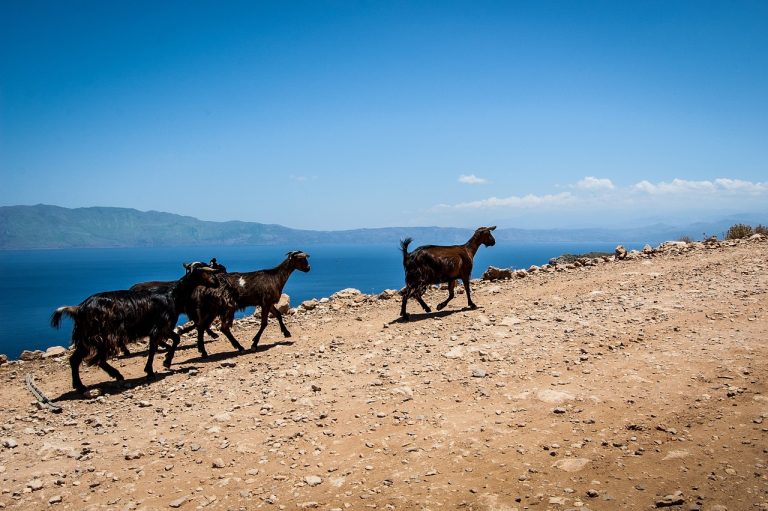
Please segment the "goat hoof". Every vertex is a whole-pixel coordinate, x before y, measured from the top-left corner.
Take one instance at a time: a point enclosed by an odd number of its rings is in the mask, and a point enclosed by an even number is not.
[[[435,308],[439,311],[442,310],[445,306],[444,304],[440,304]]]
[[[209,355],[208,354],[206,351],[201,351],[200,353],[200,357],[204,359],[208,358]]]
[[[254,342],[254,344],[253,342],[250,348],[252,350],[256,350],[258,345],[258,342]]]
[[[291,337],[291,333],[287,331],[283,332],[283,334],[285,338],[289,338]]]
[[[244,347],[243,346],[238,344],[235,347],[238,352],[242,352],[244,351]]]
[[[213,339],[218,339],[219,335],[213,332],[209,332],[209,336]]]
[[[477,305],[473,303],[474,304],[470,304],[469,307],[471,310],[475,310],[479,307]]]

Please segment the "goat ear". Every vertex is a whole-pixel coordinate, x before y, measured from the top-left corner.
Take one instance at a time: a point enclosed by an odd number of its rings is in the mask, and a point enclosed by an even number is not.
[[[185,269],[188,270],[190,269],[191,265],[190,263],[183,262],[182,264]]]

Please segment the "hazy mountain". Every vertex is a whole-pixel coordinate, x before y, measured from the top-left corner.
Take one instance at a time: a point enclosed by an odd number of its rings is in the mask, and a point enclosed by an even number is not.
[[[173,246],[236,245],[347,243],[395,243],[408,235],[414,238],[414,246],[429,243],[462,243],[471,235],[472,229],[429,227],[399,227],[334,231],[318,231],[293,229],[279,225],[237,221],[219,222],[203,221],[191,217],[155,211],[142,212],[134,209],[105,207],[93,207],[72,209],[47,205],[0,207],[0,249],[87,248]],[[703,233],[720,235],[735,223],[767,223],[765,219],[751,219],[744,217],[732,217],[720,221],[682,226],[659,224],[638,228],[616,229],[601,229],[597,228],[532,230],[500,227],[495,233],[497,240],[511,242],[556,241],[629,241],[653,243],[686,235],[701,240]]]

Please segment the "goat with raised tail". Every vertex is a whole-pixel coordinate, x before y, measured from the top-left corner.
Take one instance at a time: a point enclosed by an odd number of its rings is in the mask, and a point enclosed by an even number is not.
[[[149,354],[144,370],[148,379],[154,375],[153,362],[159,339],[172,338],[174,343],[169,355],[180,340],[174,328],[185,303],[198,285],[217,286],[218,282],[211,276],[215,270],[202,263],[184,264],[187,271],[182,278],[166,286],[158,286],[147,289],[110,291],[94,294],[77,306],[66,306],[57,308],[51,318],[51,326],[59,328],[62,316],[67,315],[75,321],[72,336],[74,350],[70,358],[73,388],[82,393],[86,391],[79,374],[80,363],[84,361],[90,365],[97,365],[119,382],[124,379],[120,372],[108,363],[107,359],[118,354],[124,344],[149,336]],[[166,355],[166,367],[170,364]]]
[[[283,320],[282,315],[275,306],[279,300],[286,282],[294,270],[309,272],[310,268],[308,261],[309,255],[301,251],[292,251],[287,254],[287,258],[275,268],[250,272],[236,272],[217,275],[219,280],[224,281],[219,289],[200,288],[191,297],[197,302],[197,307],[191,307],[189,312],[198,332],[198,347],[202,355],[205,351],[203,343],[203,330],[208,329],[217,316],[220,320],[220,329],[235,347],[240,346],[231,329],[236,311],[251,306],[261,307],[261,322],[259,330],[253,338],[251,349],[256,348],[271,313],[277,318],[281,331],[286,338],[291,336]],[[173,347],[166,357],[166,363],[173,358]]]
[[[461,279],[466,292],[468,304],[471,309],[478,308],[471,298],[470,281],[474,257],[480,245],[491,246],[495,245],[495,240],[491,233],[496,227],[479,227],[469,240],[463,245],[442,246],[430,245],[422,246],[409,253],[408,248],[413,238],[406,238],[400,242],[403,259],[406,286],[403,295],[401,310],[401,317],[406,320],[410,317],[405,308],[410,297],[414,297],[428,314],[431,310],[421,297],[429,285],[447,283],[449,295],[447,299],[436,306],[438,311],[442,309],[454,298],[454,287],[457,279]]]

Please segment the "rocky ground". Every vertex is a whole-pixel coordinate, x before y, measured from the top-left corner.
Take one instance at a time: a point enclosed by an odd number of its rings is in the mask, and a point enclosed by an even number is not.
[[[143,353],[114,361],[129,383],[115,386],[100,369],[83,369],[83,382],[98,387],[104,395],[87,399],[72,393],[66,356],[0,366],[3,393],[0,405],[0,508],[96,510],[173,509],[556,509],[679,509],[726,510],[768,509],[768,242],[750,241],[677,246],[620,261],[591,261],[514,274],[510,280],[475,283],[476,311],[462,309],[466,297],[460,294],[444,312],[425,315],[412,303],[413,321],[398,322],[399,301],[348,292],[287,317],[292,339],[283,339],[272,321],[258,350],[236,355],[223,337],[207,344],[211,357],[201,360],[188,337],[171,370],[148,384],[142,379]],[[38,407],[23,383],[27,374],[64,410],[59,415]],[[235,333],[244,342],[254,334],[254,321],[241,320]],[[426,297],[435,305],[446,293],[437,289]]]

